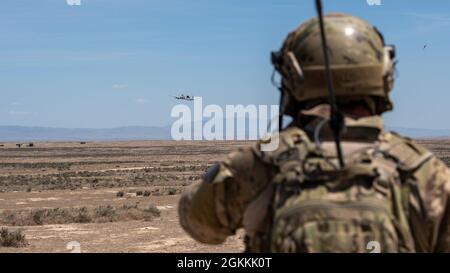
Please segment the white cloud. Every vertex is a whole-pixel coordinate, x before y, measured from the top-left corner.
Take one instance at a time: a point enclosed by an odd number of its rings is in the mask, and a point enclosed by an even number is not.
[[[113,84],[112,87],[114,89],[122,89],[127,88],[127,85],[125,84]]]
[[[25,111],[20,111],[12,110],[8,112],[10,113],[9,114],[13,116],[23,116],[32,114],[31,112]]]
[[[66,0],[67,4],[71,6],[80,6],[81,4],[81,0]]]
[[[368,0],[366,1],[368,5],[373,6],[375,5],[378,6],[382,5],[381,0]]]

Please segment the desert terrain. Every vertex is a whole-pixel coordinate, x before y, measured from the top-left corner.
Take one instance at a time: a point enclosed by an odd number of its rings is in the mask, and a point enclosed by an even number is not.
[[[81,252],[238,252],[243,250],[239,235],[229,239],[223,246],[211,246],[198,243],[191,239],[179,226],[177,211],[177,205],[180,194],[187,185],[200,180],[200,176],[211,164],[221,159],[230,151],[248,144],[244,142],[184,142],[162,141],[137,141],[133,142],[90,142],[83,144],[76,142],[33,143],[33,147],[24,144],[20,149],[15,143],[5,143],[0,149],[0,227],[7,227],[9,231],[22,230],[28,244],[19,248],[7,247],[0,248],[0,252],[71,252],[70,242],[79,242]]]
[[[35,142],[30,148],[28,143],[19,148],[15,143],[0,143],[0,226],[13,233],[11,242],[25,238],[19,247],[0,247],[0,252],[194,252],[241,252],[243,248],[242,241],[242,232],[226,241],[223,245],[215,246],[201,244],[191,239],[180,227],[177,212],[177,205],[180,195],[189,184],[200,180],[201,174],[213,163],[224,158],[226,154],[235,149],[248,145],[250,142],[185,142],[163,141],[129,141],[127,142]],[[418,140],[434,152],[448,164],[450,164],[450,140]]]

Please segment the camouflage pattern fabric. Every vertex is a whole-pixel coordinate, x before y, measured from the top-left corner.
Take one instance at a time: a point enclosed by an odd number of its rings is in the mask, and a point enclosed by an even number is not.
[[[281,133],[279,149],[270,153],[264,153],[258,148],[259,144],[231,153],[227,159],[208,170],[202,182],[194,184],[182,195],[179,205],[180,222],[185,231],[198,241],[205,243],[218,244],[241,228],[245,228],[247,252],[368,252],[367,245],[370,241],[379,242],[382,252],[450,252],[450,172],[446,165],[424,148],[411,140],[382,130],[380,117],[370,117],[366,121],[350,122],[343,143],[344,152],[353,170],[332,175],[332,170],[321,172],[322,178],[310,174],[308,179],[302,178],[308,170],[314,173],[318,164],[327,170],[327,164],[320,156],[311,161],[303,159],[315,149],[306,132],[294,126]],[[326,157],[333,161],[333,142],[326,141],[321,144]],[[300,189],[285,182],[308,181]],[[303,162],[309,162],[309,166],[298,166]],[[350,181],[348,186],[342,181]],[[329,177],[341,177],[334,180]]]

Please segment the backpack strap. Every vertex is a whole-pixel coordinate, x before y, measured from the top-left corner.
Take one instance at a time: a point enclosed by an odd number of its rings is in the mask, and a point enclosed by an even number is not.
[[[293,126],[286,129],[282,132],[280,134],[271,136],[272,137],[277,137],[279,145],[277,149],[273,151],[261,151],[260,147],[261,141],[256,144],[253,149],[255,154],[264,162],[270,165],[275,167],[279,167],[283,162],[292,159],[298,159],[304,158],[311,152],[317,150],[315,144],[312,142],[304,131],[297,127]]]
[[[422,146],[414,142],[412,139],[399,136],[399,135],[393,132],[387,132],[380,135],[380,141],[379,150],[385,155],[394,160],[398,164],[397,168],[401,177],[403,182],[402,189],[402,194],[403,206],[406,210],[406,214],[409,218],[410,213],[409,210],[410,204],[409,206],[410,195],[412,194],[416,195],[417,200],[423,200],[420,196],[417,181],[414,177],[414,172],[420,168],[424,164],[433,157],[432,153]]]
[[[399,136],[399,135],[393,132],[388,132],[380,134],[380,143],[379,148],[382,153],[389,155],[393,159],[399,164],[399,170],[403,172],[413,172],[420,167],[431,158],[432,158],[433,154],[422,146],[414,142],[412,139]]]
[[[380,135],[380,149],[382,153],[388,156],[396,162],[398,166],[397,168],[401,177],[402,182],[401,193],[401,203],[409,224],[412,234],[415,234],[414,229],[416,227],[411,226],[411,207],[410,203],[411,197],[413,195],[415,200],[418,200],[420,209],[424,207],[422,197],[421,197],[417,180],[414,176],[416,171],[433,157],[432,153],[422,146],[414,142],[412,139],[403,137],[393,132],[387,132]],[[415,242],[416,247],[421,246]],[[419,248],[417,251],[421,251]]]

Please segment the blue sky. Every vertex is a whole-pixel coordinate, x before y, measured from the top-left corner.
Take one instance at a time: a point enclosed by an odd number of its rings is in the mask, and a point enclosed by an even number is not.
[[[65,0],[3,0],[0,15],[0,125],[103,128],[135,125],[171,125],[170,109],[177,103],[170,96],[184,92],[203,97],[203,104],[277,104],[278,92],[270,83],[272,68],[270,64],[270,51],[278,49],[287,33],[303,21],[315,15],[313,1],[285,0],[81,0],[81,6],[68,6]],[[387,125],[417,128],[450,129],[450,99],[450,1],[434,0],[382,0],[382,6],[369,6],[365,0],[324,1],[325,10],[350,13],[368,20],[383,32],[387,42],[397,45],[399,77],[392,95],[396,111],[385,115]]]

